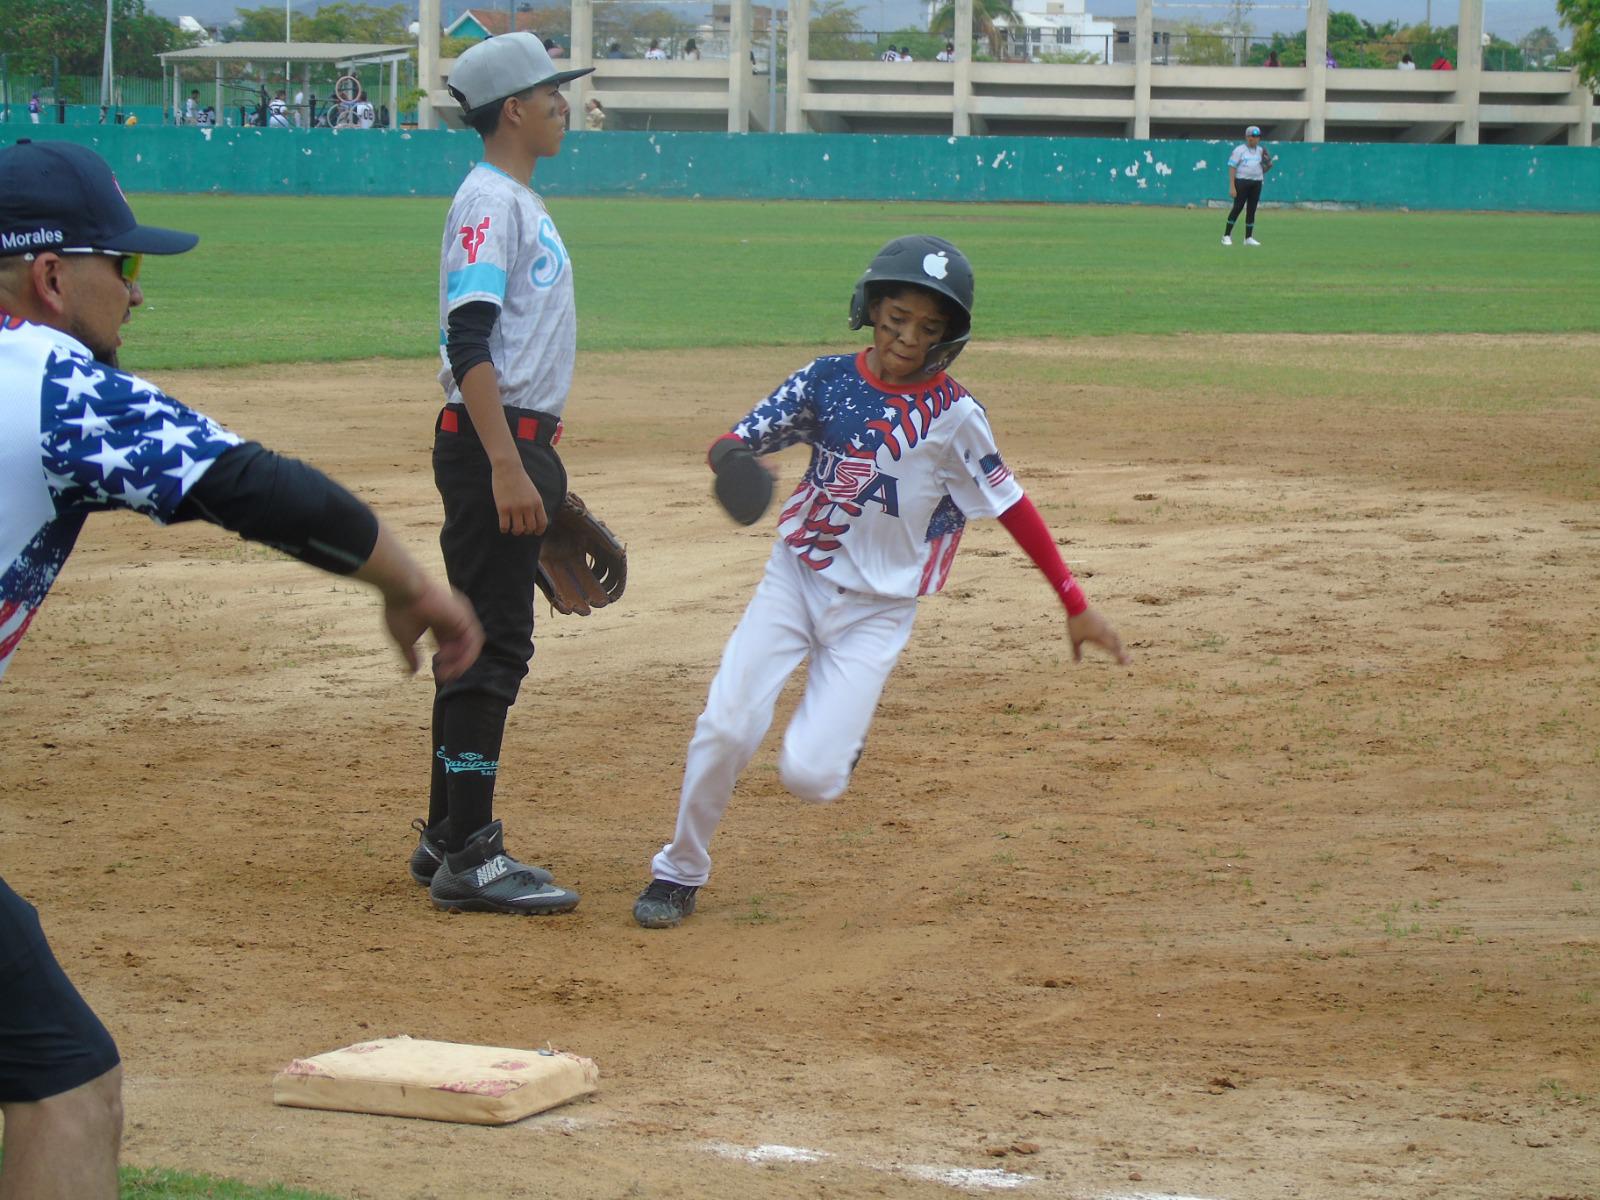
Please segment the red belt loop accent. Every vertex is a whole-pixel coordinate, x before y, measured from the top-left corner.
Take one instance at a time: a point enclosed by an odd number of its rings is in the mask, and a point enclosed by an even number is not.
[[[559,443],[564,427],[564,422],[558,420],[555,432],[551,440],[551,445],[554,446]]]
[[[537,441],[538,423],[536,419],[527,417],[520,417],[517,423],[516,436],[517,440]]]
[[[447,407],[442,412],[440,420],[440,429],[445,432],[455,433],[459,432],[459,425],[458,414],[453,410]]]

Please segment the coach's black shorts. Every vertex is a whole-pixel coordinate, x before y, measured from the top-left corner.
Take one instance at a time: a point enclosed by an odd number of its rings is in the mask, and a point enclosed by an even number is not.
[[[18,895],[0,877],[0,1103],[33,1102],[51,1097],[93,1080],[118,1065],[119,1055],[111,1036],[72,985],[50,950],[34,907]]]

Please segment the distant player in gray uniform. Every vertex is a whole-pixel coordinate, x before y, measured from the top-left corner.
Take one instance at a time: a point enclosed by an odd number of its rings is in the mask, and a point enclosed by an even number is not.
[[[439,284],[441,382],[447,401],[437,420],[432,465],[445,512],[440,540],[448,577],[473,602],[485,631],[485,650],[473,668],[436,689],[429,752],[431,779],[428,817],[415,823],[421,838],[409,864],[413,880],[429,886],[432,903],[442,910],[534,914],[566,913],[578,904],[578,893],[555,885],[549,872],[519,862],[505,853],[502,825],[492,815],[504,726],[533,654],[535,580],[544,533],[566,495],[567,475],[554,449],[574,369],[576,321],[572,266],[543,200],[528,186],[538,159],[559,153],[570,110],[558,87],[592,69],[558,71],[537,36],[518,32],[487,39],[463,53],[449,79],[449,89],[484,142],[484,156],[459,187],[445,222]]]
[[[1232,246],[1232,232],[1242,209],[1245,213],[1246,227],[1245,246],[1260,246],[1254,235],[1255,218],[1265,174],[1273,165],[1272,155],[1261,143],[1261,129],[1251,124],[1246,131],[1246,141],[1234,148],[1228,160],[1230,197],[1233,201],[1221,242],[1225,246]]]

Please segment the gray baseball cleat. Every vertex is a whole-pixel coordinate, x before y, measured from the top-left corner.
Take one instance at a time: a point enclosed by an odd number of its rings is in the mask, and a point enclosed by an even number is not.
[[[547,915],[572,911],[579,902],[579,894],[551,883],[547,875],[504,854],[502,823],[496,820],[473,835],[460,853],[447,853],[430,881],[430,898],[436,909],[452,912],[485,912],[524,915]]]
[[[428,887],[445,857],[445,838],[441,833],[443,825],[430,829],[421,817],[412,822],[412,828],[419,834],[419,844],[409,857],[408,870],[413,881],[421,887]],[[526,870],[542,883],[553,883],[553,877],[547,870],[526,864]]]
[[[657,879],[652,881],[636,900],[633,914],[638,924],[646,928],[670,928],[678,925],[695,911],[698,886],[678,884],[670,881]]]

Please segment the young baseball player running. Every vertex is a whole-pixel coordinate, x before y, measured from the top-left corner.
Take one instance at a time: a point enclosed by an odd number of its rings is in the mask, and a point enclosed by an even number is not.
[[[850,306],[850,328],[872,327],[872,346],[858,353],[818,358],[795,373],[710,448],[718,499],[743,524],[759,519],[771,497],[771,476],[756,457],[803,441],[812,447],[809,467],[779,516],[778,536],[759,586],[728,644],[689,746],[674,838],[652,859],[652,881],[634,904],[635,919],[645,928],[673,927],[695,911],[697,891],[710,876],[709,843],[742,772],[762,740],[785,680],[809,656],[807,688],[785,733],[778,769],[786,788],[804,800],[824,804],[843,794],[860,754],[882,689],[911,633],[918,598],[943,588],[968,517],[997,517],[1041,569],[1064,604],[1075,661],[1086,642],[1099,646],[1121,665],[1129,661],[1116,632],[1089,604],[1057,551],[1050,531],[1000,456],[983,407],[945,371],[970,337],[974,284],[971,265],[954,245],[934,236],[893,239],[877,253],[855,287]]]
[[[414,881],[429,887],[432,904],[443,910],[541,914],[567,912],[579,903],[578,893],[556,886],[548,872],[520,863],[505,853],[501,823],[493,819],[493,800],[505,721],[533,656],[534,592],[543,536],[566,495],[566,472],[554,448],[573,373],[577,337],[573,274],[567,251],[540,197],[529,185],[537,160],[559,153],[569,108],[558,87],[593,68],[558,71],[538,37],[526,32],[491,38],[466,50],[450,75],[449,89],[484,142],[484,159],[471,170],[454,197],[444,229],[439,288],[441,384],[448,400],[437,418],[432,465],[445,512],[440,540],[448,577],[473,602],[485,630],[485,651],[471,670],[438,688],[432,712],[430,809],[408,867]]]

